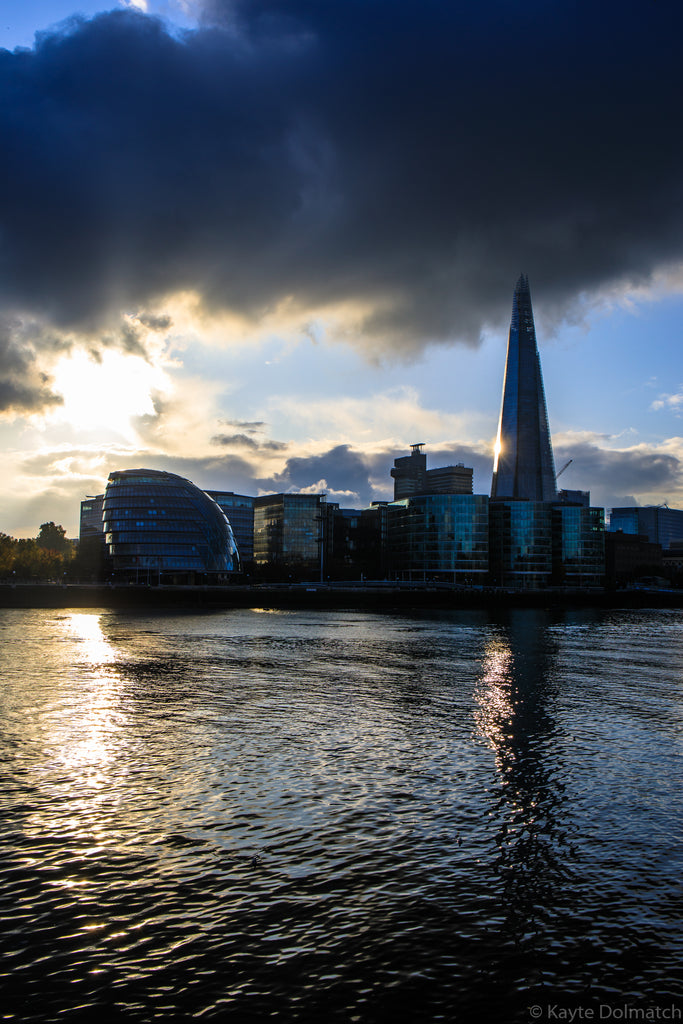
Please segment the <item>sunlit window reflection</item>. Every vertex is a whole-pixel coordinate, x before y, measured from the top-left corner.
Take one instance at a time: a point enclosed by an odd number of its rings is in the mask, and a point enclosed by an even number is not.
[[[502,450],[502,442],[500,428],[494,447],[494,473],[497,471],[498,467],[499,458]]]

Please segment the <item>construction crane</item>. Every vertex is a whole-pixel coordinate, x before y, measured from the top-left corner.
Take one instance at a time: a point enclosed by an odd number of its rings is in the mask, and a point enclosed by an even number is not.
[[[573,461],[574,460],[570,458],[562,467],[557,473],[556,475],[556,479],[566,470]]]

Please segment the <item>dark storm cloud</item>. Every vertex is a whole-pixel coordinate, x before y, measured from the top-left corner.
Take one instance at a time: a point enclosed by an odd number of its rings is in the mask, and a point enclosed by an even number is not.
[[[678,457],[645,446],[623,450],[603,448],[591,443],[583,442],[555,448],[555,460],[558,471],[570,457],[573,461],[572,468],[560,477],[557,486],[593,491],[600,495],[625,495],[637,485],[637,494],[659,493],[664,495],[677,492],[681,484],[683,465]],[[612,504],[606,497],[600,497],[599,503]]]
[[[144,455],[129,459],[127,464],[111,468],[136,468],[143,464],[158,469],[177,474],[190,480],[198,486],[207,490],[227,490],[242,494],[253,495],[258,493],[256,481],[258,474],[256,467],[247,458],[230,454],[221,455],[215,458],[183,458],[172,456]]]
[[[40,369],[36,344],[29,340],[19,324],[8,322],[0,322],[0,412],[39,412],[50,406],[62,403],[62,397],[52,392],[50,376]],[[37,328],[32,336],[46,349],[56,351],[60,345],[52,337],[44,337]]]
[[[274,491],[297,491],[315,486],[324,480],[327,487],[335,492],[348,491],[357,494],[363,503],[370,502],[373,491],[370,479],[369,467],[363,456],[346,445],[338,445],[325,453],[313,456],[296,456],[288,459],[283,470],[271,479]]]
[[[558,314],[579,292],[621,279],[645,280],[660,263],[681,257],[683,248],[683,137],[677,129],[683,82],[683,7],[665,2],[562,2],[451,4],[438,0],[247,0],[235,3],[205,3],[206,24],[201,30],[173,38],[158,21],[133,11],[116,11],[41,37],[35,51],[0,52],[0,181],[0,297],[7,307],[36,313],[62,326],[99,327],[117,311],[140,307],[175,288],[196,288],[210,306],[258,316],[285,300],[302,310],[359,299],[369,311],[362,326],[369,351],[389,345],[409,351],[430,340],[476,339],[483,324],[507,320],[513,285],[521,269],[530,275],[537,306]]]

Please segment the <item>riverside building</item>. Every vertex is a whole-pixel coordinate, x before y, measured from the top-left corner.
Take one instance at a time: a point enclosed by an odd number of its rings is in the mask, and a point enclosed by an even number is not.
[[[664,551],[668,550],[674,543],[683,541],[683,510],[672,509],[665,505],[656,506],[628,507],[612,508],[610,520],[610,532],[622,531],[624,534],[645,536],[650,543],[660,544]]]
[[[280,493],[256,497],[254,504],[254,565],[258,574],[285,579],[323,579],[332,552],[333,534],[331,518],[338,505],[326,502],[324,495],[293,493]]]
[[[110,568],[108,554],[102,520],[102,510],[104,494],[87,496],[80,504],[80,521],[77,562],[79,571],[84,577],[93,579],[106,575]]]
[[[468,494],[437,494],[416,495],[392,502],[387,507],[387,534],[389,571],[393,579],[410,582],[437,582],[468,585],[483,584],[487,579],[489,537],[488,496]]]
[[[473,469],[460,464],[428,470],[423,443],[412,444],[410,454],[396,458],[393,465],[394,501],[373,503],[368,509],[341,509],[320,494],[282,493],[254,497],[216,490],[206,493],[180,477],[150,469],[111,473],[101,508],[107,543],[116,574],[139,580],[156,576],[166,582],[202,581],[209,573],[224,577],[239,568],[235,533],[240,539],[244,562],[253,558],[254,573],[262,578],[287,581],[389,579],[416,583],[485,584],[524,589],[553,584],[587,586],[604,582],[604,510],[591,507],[588,491],[558,491],[528,279],[522,274],[515,287],[490,498],[473,492]],[[683,511],[615,509],[611,527],[642,533],[641,513],[655,516],[657,529],[673,539],[683,537]],[[96,530],[98,511],[93,498],[82,506],[82,540],[87,529]]]
[[[215,501],[224,512],[231,526],[240,556],[240,562],[242,569],[246,571],[253,565],[254,513],[255,497],[239,494],[229,491],[208,490],[206,493]]]
[[[538,354],[528,278],[522,273],[515,287],[511,323],[509,332],[502,403],[496,444],[491,493],[491,499],[522,499],[532,501],[556,501],[557,488],[539,353]]]
[[[485,582],[488,569],[488,495],[473,495],[473,469],[461,464],[427,470],[424,443],[412,444],[410,455],[397,458],[391,471],[394,482],[394,500],[386,506],[387,569],[391,578],[407,582],[434,582],[472,584]]]
[[[127,578],[131,582],[166,583],[226,582],[239,568],[238,551],[228,519],[213,499],[187,479],[162,471],[141,469],[111,472],[103,500],[103,527],[115,578]]]
[[[582,586],[602,584],[605,572],[604,509],[590,507],[588,493],[565,491],[558,495],[548,417],[528,279],[523,273],[515,286],[506,361],[501,409],[495,452],[489,515],[490,527],[490,579],[496,585],[523,589],[543,587],[551,583]]]

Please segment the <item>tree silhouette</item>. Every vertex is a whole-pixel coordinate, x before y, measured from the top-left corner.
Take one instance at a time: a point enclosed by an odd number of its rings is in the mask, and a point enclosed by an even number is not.
[[[61,525],[57,525],[53,522],[48,522],[41,525],[36,541],[39,547],[51,551],[56,552],[63,555],[72,554],[73,550],[72,543],[67,539],[65,530]]]

